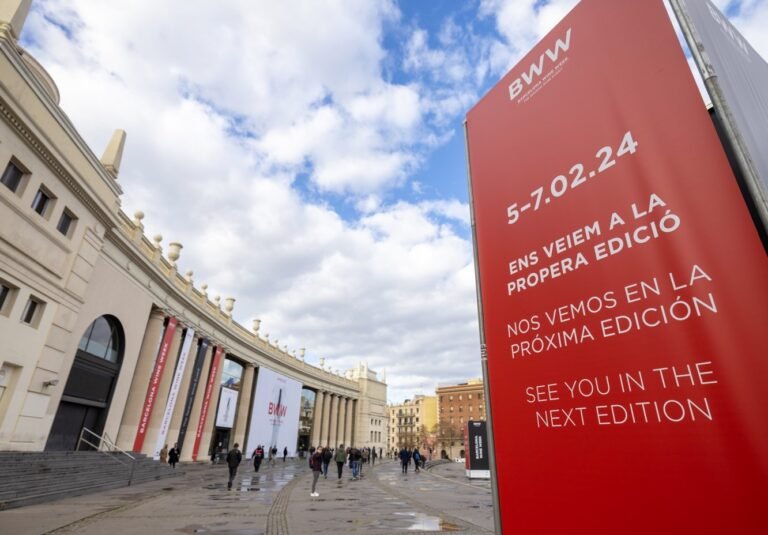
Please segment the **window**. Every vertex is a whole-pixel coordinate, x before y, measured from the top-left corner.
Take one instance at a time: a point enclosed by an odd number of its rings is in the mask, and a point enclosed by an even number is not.
[[[472,394],[468,394],[467,398],[469,399],[467,400],[472,400]]]
[[[451,396],[453,395],[449,396],[449,401],[453,401],[453,396]]]
[[[0,315],[7,316],[10,314],[15,298],[17,292],[17,288],[10,284],[0,280]]]
[[[458,397],[458,400],[461,401],[463,400],[463,395],[460,394]]]
[[[70,236],[70,231],[74,226],[77,219],[69,210],[65,209],[62,213],[57,225],[57,229],[62,235],[66,236]]]
[[[29,325],[36,327],[43,307],[43,303],[34,297],[30,297],[22,315],[22,322]]]
[[[7,187],[13,192],[17,191],[21,183],[23,177],[25,173],[18,166],[12,162],[9,162],[0,179],[0,182]]]
[[[101,316],[94,321],[89,327],[81,339],[78,348],[79,350],[92,356],[106,360],[110,362],[117,363],[119,359],[122,346],[122,334],[116,322],[105,316]]]
[[[459,406],[458,409],[459,412],[463,412],[463,407],[461,406]]]
[[[33,210],[45,218],[48,207],[52,204],[51,201],[53,197],[49,192],[45,190],[41,187],[36,194],[31,205]]]
[[[244,366],[238,362],[227,357],[224,361],[222,374],[221,377],[221,386],[240,391],[244,372]]]
[[[470,411],[468,412],[473,412],[473,407],[471,406],[469,406],[468,410]]]
[[[480,392],[478,395],[478,400],[482,400],[483,398],[483,396]]]
[[[5,304],[9,297],[12,289],[4,284],[0,284],[0,312],[2,312],[5,306]]]

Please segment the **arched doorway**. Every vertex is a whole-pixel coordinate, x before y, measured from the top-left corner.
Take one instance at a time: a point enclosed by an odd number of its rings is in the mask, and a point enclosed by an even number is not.
[[[107,315],[98,318],[88,327],[80,341],[72,368],[69,375],[46,445],[46,450],[63,451],[75,449],[81,430],[85,427],[98,434],[102,433],[113,391],[118,377],[123,356],[124,344],[124,334],[121,324],[115,317]]]

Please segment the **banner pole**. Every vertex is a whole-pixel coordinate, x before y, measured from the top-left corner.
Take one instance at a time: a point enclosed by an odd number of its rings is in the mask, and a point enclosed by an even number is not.
[[[480,343],[480,352],[487,421],[487,431],[489,446],[489,459],[495,530],[498,535],[503,534],[501,519],[496,462],[495,445],[493,428],[492,405],[490,393],[486,339],[485,338],[481,286],[474,206],[473,201],[468,130],[467,121],[463,121],[467,169],[469,202],[471,227],[473,243],[474,267],[475,273]],[[465,445],[465,455],[468,450],[468,445]]]
[[[698,37],[694,24],[690,18],[682,0],[670,0],[670,4],[702,77],[707,90],[723,127],[723,133],[727,139],[733,151],[737,164],[746,184],[757,214],[761,228],[759,233],[761,237],[768,236],[768,199],[760,184],[760,178],[742,138],[724,94],[718,81],[716,72],[706,57],[703,45]],[[764,243],[764,247],[768,247],[768,243]]]

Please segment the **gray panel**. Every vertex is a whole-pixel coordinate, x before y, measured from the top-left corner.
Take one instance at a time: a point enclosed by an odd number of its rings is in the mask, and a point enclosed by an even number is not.
[[[682,0],[690,19],[696,30],[696,36],[703,48],[704,56],[716,75],[718,82],[759,178],[764,198],[768,197],[768,64],[715,6],[708,0]]]

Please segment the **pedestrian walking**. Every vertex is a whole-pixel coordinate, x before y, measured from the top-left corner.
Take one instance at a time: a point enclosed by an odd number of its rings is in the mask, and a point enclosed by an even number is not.
[[[286,459],[288,454],[288,450],[287,446],[285,446],[283,452],[283,462],[286,462]]]
[[[236,476],[237,470],[242,460],[242,455],[239,449],[239,444],[235,442],[233,449],[229,450],[226,459],[229,471],[228,489],[231,489],[233,481]]]
[[[268,459],[270,466],[274,466],[276,456],[278,451],[276,446],[274,445],[270,448],[269,453],[269,459]]]
[[[410,455],[407,449],[404,446],[399,453],[399,458],[401,463],[401,467],[402,473],[407,473],[410,460]]]
[[[327,474],[329,465],[333,457],[333,455],[329,447],[325,446],[322,450],[321,455],[322,453],[322,470],[324,479],[327,479]]]
[[[345,463],[347,454],[344,449],[344,445],[340,444],[335,453],[334,459],[337,465],[338,477],[339,481],[342,477],[343,467]]]
[[[179,462],[180,456],[180,451],[175,443],[174,447],[168,451],[168,462],[175,470],[175,465]]]
[[[371,451],[371,458],[370,456],[371,462],[371,463],[372,468],[375,464],[376,456],[377,458],[376,448],[373,448]]]
[[[160,462],[163,464],[167,463],[168,457],[168,444],[165,444],[163,448],[161,449],[159,454],[160,456]]]
[[[417,447],[415,447],[412,454],[413,459],[415,468],[415,472],[420,472],[421,456],[419,451]]]
[[[221,453],[223,449],[223,444],[220,442],[212,448],[211,457],[212,464],[216,464],[219,462]]]
[[[252,458],[254,466],[254,472],[258,472],[262,461],[264,457],[264,450],[262,446],[258,444],[252,455]]]
[[[313,473],[313,478],[310,496],[313,497],[318,497],[319,493],[316,490],[317,483],[320,475],[322,471],[322,456],[320,448],[316,450],[312,449],[309,451],[313,452],[310,454],[309,465]]]

